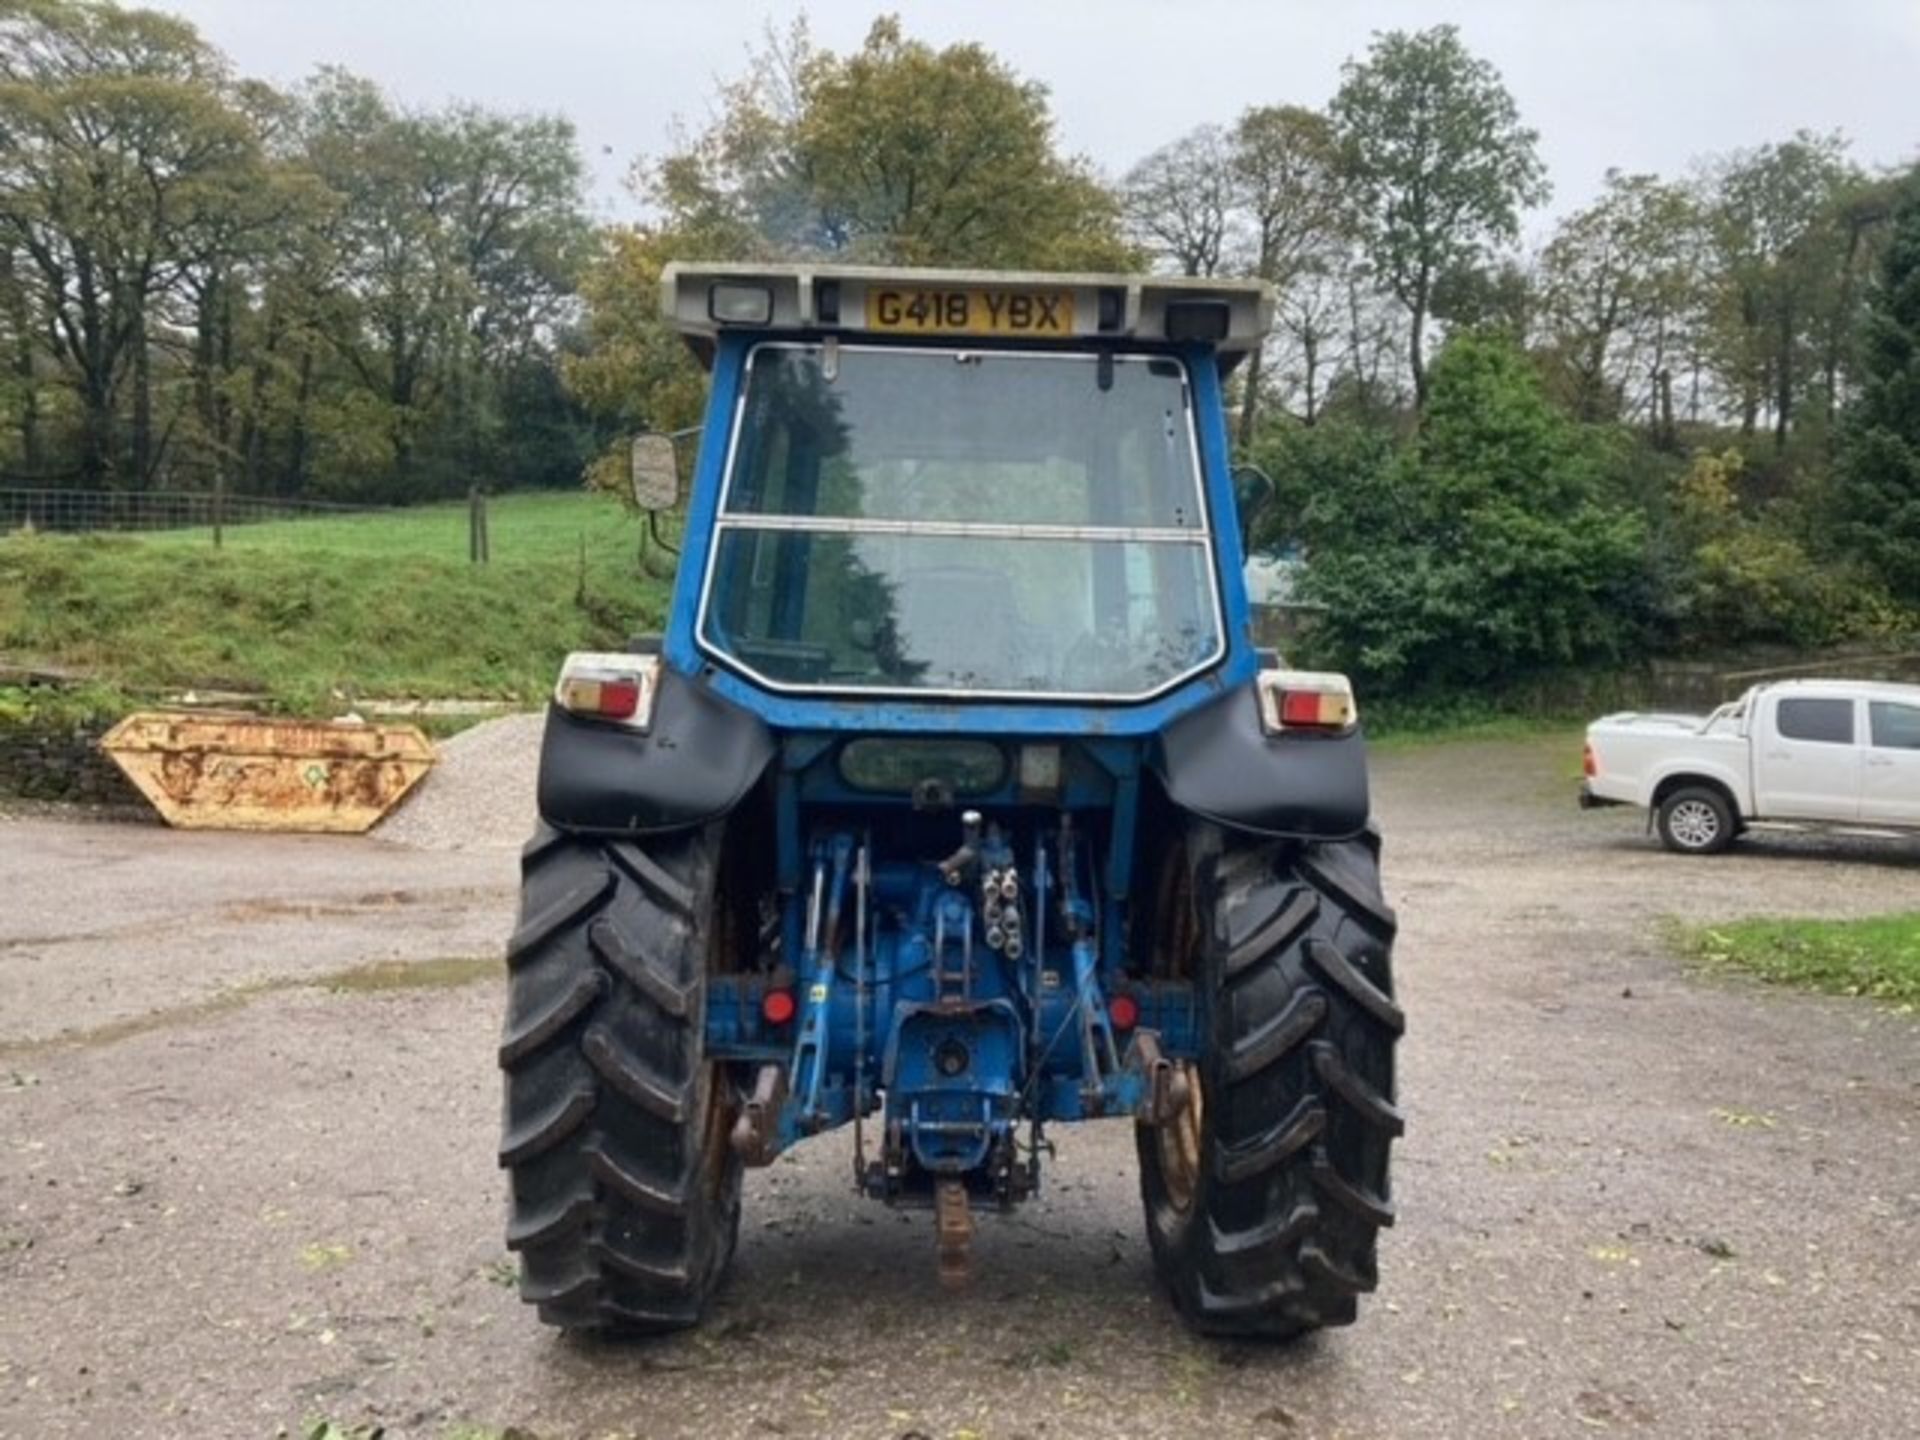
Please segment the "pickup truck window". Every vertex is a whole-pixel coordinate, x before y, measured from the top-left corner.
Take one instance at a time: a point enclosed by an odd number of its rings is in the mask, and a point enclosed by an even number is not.
[[[1781,699],[1777,714],[1777,728],[1782,737],[1795,740],[1848,745],[1854,743],[1854,701],[1847,699],[1797,699]]]
[[[1920,707],[1886,702],[1870,702],[1872,742],[1874,748],[1920,750]]]

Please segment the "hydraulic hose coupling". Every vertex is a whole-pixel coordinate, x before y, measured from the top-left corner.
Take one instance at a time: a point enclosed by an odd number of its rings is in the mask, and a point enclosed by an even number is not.
[[[978,861],[983,817],[978,810],[968,810],[962,813],[962,843],[955,852],[940,862],[938,867],[945,882],[950,886],[959,886]]]

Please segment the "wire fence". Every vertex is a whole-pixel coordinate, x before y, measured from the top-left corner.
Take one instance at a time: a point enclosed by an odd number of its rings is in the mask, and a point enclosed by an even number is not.
[[[382,507],[199,492],[144,492],[0,487],[0,534],[27,529],[68,533],[212,528],[300,518],[365,513]]]

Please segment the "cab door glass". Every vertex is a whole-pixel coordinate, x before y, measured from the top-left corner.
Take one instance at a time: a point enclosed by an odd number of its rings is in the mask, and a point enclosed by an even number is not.
[[[1920,751],[1920,707],[1889,702],[1871,702],[1869,706],[1872,746],[1877,749],[1887,749]]]
[[[1796,698],[1780,700],[1776,723],[1780,737],[1790,740],[1840,745],[1854,744],[1854,701],[1846,699],[1824,699]]]

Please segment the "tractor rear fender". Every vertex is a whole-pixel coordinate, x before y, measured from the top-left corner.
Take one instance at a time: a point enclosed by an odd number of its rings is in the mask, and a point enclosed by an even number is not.
[[[1174,806],[1239,831],[1278,838],[1339,841],[1359,835],[1367,826],[1370,810],[1365,741],[1358,728],[1335,734],[1292,733],[1268,734],[1263,727],[1253,686],[1237,688],[1213,703],[1178,718],[1161,733],[1151,763]]]
[[[763,721],[668,667],[661,667],[650,725],[645,733],[617,724],[576,717],[554,705],[549,706],[538,775],[538,811],[547,824],[574,833],[631,835],[672,831],[695,826],[730,813],[758,782],[776,750]]]

